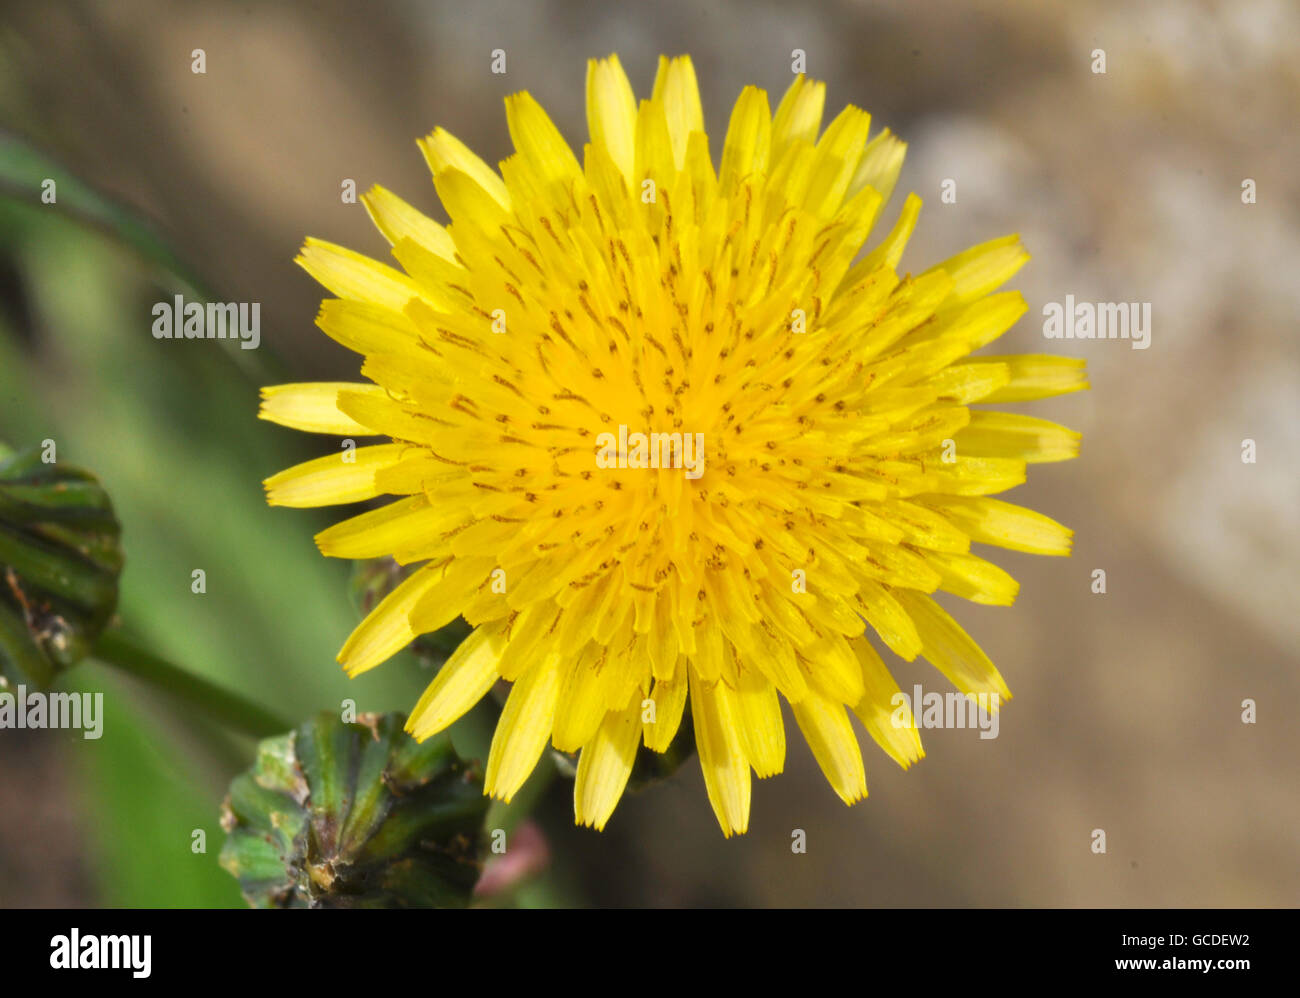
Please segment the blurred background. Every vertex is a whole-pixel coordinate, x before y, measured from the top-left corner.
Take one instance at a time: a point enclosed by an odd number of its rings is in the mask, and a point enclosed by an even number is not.
[[[899,191],[916,190],[927,203],[902,265],[916,273],[977,241],[1020,231],[1034,259],[1016,280],[1031,308],[997,352],[1059,352],[1087,357],[1093,390],[1036,404],[1032,412],[1083,431],[1080,459],[1037,467],[1010,499],[1044,511],[1077,531],[1071,560],[996,554],[1023,586],[1015,608],[960,607],[959,619],[993,657],[1014,693],[994,741],[960,730],[923,732],[928,757],[906,774],[866,741],[869,800],[845,809],[794,736],[785,775],[756,783],[749,835],[726,842],[717,831],[694,759],[668,783],[624,800],[604,834],[573,828],[567,783],[554,782],[538,814],[555,859],[521,903],[623,905],[1291,906],[1300,902],[1300,655],[1300,475],[1300,195],[1294,166],[1300,159],[1300,7],[1288,0],[1199,2],[704,2],[261,3],[118,1],[3,5],[0,37],[0,436],[19,446],[55,438],[61,458],[101,475],[122,517],[127,558],[119,615],[165,656],[297,719],[352,696],[363,710],[408,709],[428,678],[409,657],[349,682],[333,658],[355,621],[344,564],[320,558],[310,538],[334,516],[265,507],[260,481],[273,470],[322,454],[323,441],[256,421],[258,386],[279,381],[357,378],[355,358],[312,326],[322,290],[290,261],[309,233],[382,258],[388,249],[359,204],[341,204],[341,182],[380,183],[443,219],[415,139],[442,124],[493,163],[510,152],[501,97],[528,88],[576,146],[585,141],[584,60],[618,51],[637,92],[648,92],[659,53],[693,55],[716,154],[734,98],[750,82],[778,99],[790,80],[791,49],[805,49],[809,75],[828,81],[827,118],[854,102],[911,143]],[[206,749],[164,701],[88,663],[65,678],[67,688],[106,691],[103,740],[62,732],[0,732],[0,906],[240,905],[236,882],[218,867],[217,807],[235,768]],[[152,339],[150,307],[178,293],[261,303],[262,349]],[[1070,293],[1078,300],[1152,303],[1152,344],[1042,340],[1041,307]],[[901,687],[944,688],[928,665],[892,662]],[[59,204],[40,204],[40,178],[58,179]],[[192,829],[208,831],[207,854],[190,852]],[[192,569],[206,569],[207,594],[190,593]],[[507,52],[507,74],[490,73],[491,50]],[[1243,699],[1257,701],[1258,724],[1241,723]],[[807,854],[791,854],[794,828],[807,832]],[[1256,441],[1258,463],[1241,462],[1243,439]],[[1090,851],[1095,828],[1107,832],[1107,854]],[[956,180],[957,203],[941,203],[943,180]],[[1108,573],[1104,596],[1089,588],[1095,568]],[[191,72],[193,49],[205,50],[206,74]],[[1106,51],[1106,74],[1092,73],[1093,49]],[[1257,204],[1242,204],[1246,178],[1256,181]]]

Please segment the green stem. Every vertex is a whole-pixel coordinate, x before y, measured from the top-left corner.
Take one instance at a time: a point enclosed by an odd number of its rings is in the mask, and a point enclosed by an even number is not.
[[[289,731],[293,726],[265,709],[207,680],[190,673],[140,647],[116,629],[103,632],[93,651],[94,657],[144,681],[183,702],[202,711],[212,718],[240,731],[261,738]]]

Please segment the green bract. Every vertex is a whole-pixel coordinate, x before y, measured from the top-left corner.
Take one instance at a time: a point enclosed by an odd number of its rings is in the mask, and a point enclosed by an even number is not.
[[[479,772],[460,760],[445,735],[418,743],[403,732],[404,716],[365,714],[355,723],[346,723],[326,712],[287,734],[262,741],[253,768],[235,779],[223,807],[222,824],[228,833],[220,864],[239,880],[246,900],[255,907],[465,907],[481,871],[479,849],[482,822],[488,806]]]

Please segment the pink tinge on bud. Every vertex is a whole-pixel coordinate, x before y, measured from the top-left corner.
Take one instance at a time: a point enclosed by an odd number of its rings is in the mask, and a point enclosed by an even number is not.
[[[507,891],[516,887],[529,877],[544,870],[550,863],[550,852],[548,843],[539,825],[530,819],[523,822],[510,838],[503,853],[488,860],[483,873],[474,889],[475,897],[490,897]]]

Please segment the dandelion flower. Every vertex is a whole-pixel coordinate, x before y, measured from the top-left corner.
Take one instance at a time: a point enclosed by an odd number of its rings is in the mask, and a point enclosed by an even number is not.
[[[338,657],[353,677],[380,664],[413,640],[462,616],[472,628],[411,712],[407,729],[420,740],[449,727],[503,678],[511,684],[489,753],[485,792],[509,801],[548,746],[579,754],[574,799],[576,821],[602,829],[624,791],[639,744],[664,752],[682,723],[692,724],[709,800],[725,835],[746,831],[754,776],[779,774],[786,758],[783,698],[835,792],[849,804],[868,792],[852,716],[904,768],[923,755],[915,726],[894,724],[896,685],[867,632],[904,660],[925,657],[962,693],[1010,695],[993,663],[931,595],[940,590],[981,604],[1010,605],[1018,585],[1004,570],[970,552],[972,542],[1049,555],[1069,554],[1071,531],[1034,511],[989,497],[1024,482],[1027,463],[1074,457],[1078,434],[1042,419],[970,406],[1044,398],[1086,387],[1082,361],[1043,355],[974,357],[1027,310],[1019,292],[996,292],[1029,258],[1014,235],[980,245],[915,276],[896,270],[921,206],[910,194],[890,232],[860,254],[898,178],[906,146],[886,129],[869,137],[869,114],[850,105],[821,131],[825,85],[798,76],[773,112],[765,91],[747,86],[733,109],[715,171],[691,60],[661,58],[651,97],[638,103],[616,56],[588,64],[586,99],[590,138],[580,162],[540,105],[525,91],[505,100],[514,153],[495,170],[441,128],[419,142],[450,223],[445,228],[378,185],[363,200],[401,269],[311,238],[296,261],[332,293],[316,320],[326,334],[363,357],[365,383],[292,384],[265,389],[262,417],[302,431],[388,439],[277,473],[266,483],[271,504],[304,507],[396,497],[317,535],[322,553],[351,560],[388,556],[417,569],[358,625]]]

